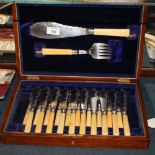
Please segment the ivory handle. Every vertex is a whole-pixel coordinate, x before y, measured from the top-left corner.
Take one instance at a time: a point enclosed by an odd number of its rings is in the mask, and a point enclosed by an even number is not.
[[[41,54],[44,55],[72,55],[73,51],[74,50],[68,49],[56,49],[46,48],[42,48]]]
[[[108,131],[107,120],[107,116],[108,115],[104,114],[102,116],[102,135],[108,135]]]
[[[44,111],[41,111],[39,115],[37,125],[36,123],[35,133],[41,133],[42,129],[43,122],[44,116]]]
[[[69,126],[69,134],[74,134],[75,132],[75,122],[76,116],[74,115],[76,115],[74,111],[72,114],[71,112],[71,116]]]
[[[72,110],[68,109],[66,114],[65,125],[65,126],[69,126],[71,115],[71,111]]]
[[[59,122],[58,127],[57,133],[59,134],[63,134],[64,127],[65,119],[65,113],[61,113]]]
[[[124,128],[123,127],[122,114],[121,112],[117,112],[118,123],[118,127],[120,128]]]
[[[37,109],[33,123],[33,125],[36,125],[38,121],[38,118],[40,113],[40,109]]]
[[[129,37],[130,35],[130,30],[128,29],[94,29],[94,35],[98,35],[111,36],[125,37]]]
[[[46,133],[52,133],[54,121],[54,117],[55,113],[53,110],[51,113],[50,111],[49,119],[47,124]]]
[[[76,113],[75,126],[80,126],[80,117],[81,113],[80,115],[80,109],[78,109],[77,108]]]
[[[117,114],[112,114],[113,122],[113,135],[118,136],[119,134],[118,122],[117,118]]]
[[[32,124],[34,113],[33,111],[29,111],[29,113],[27,119],[27,120],[24,131],[26,133],[30,133],[32,125]]]
[[[86,113],[82,113],[81,116],[80,126],[80,130],[79,133],[83,135],[86,133]]]
[[[24,126],[25,125],[28,119],[29,114],[30,110],[31,109],[27,108],[23,121]]]
[[[86,126],[88,127],[91,127],[91,111],[87,111]]]
[[[49,120],[50,113],[50,109],[49,108],[46,112],[45,118],[44,121],[44,125],[47,125]]]
[[[60,118],[61,112],[60,108],[59,110],[58,108],[56,115],[55,121],[55,125],[58,126]]]
[[[99,112],[98,110],[97,115],[97,127],[102,127],[102,116],[100,115],[102,115],[100,110]]]
[[[124,130],[124,135],[126,136],[130,136],[131,135],[130,130],[128,118],[129,117],[125,114],[123,114],[123,118]]]
[[[96,120],[96,113],[93,113],[92,116],[91,129],[91,135],[97,135],[97,131]]]
[[[107,113],[107,119],[108,123],[107,121],[108,125],[108,128],[112,128],[112,113],[113,112],[109,111]]]

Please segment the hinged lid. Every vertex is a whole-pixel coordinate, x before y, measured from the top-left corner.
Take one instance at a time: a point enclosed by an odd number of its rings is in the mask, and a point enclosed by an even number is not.
[[[143,6],[139,5],[108,5],[88,4],[50,4],[49,5],[43,4],[18,4],[14,6],[14,22],[17,38],[16,42],[18,54],[17,55],[17,61],[20,65],[19,73],[23,76],[39,77],[43,79],[52,79],[79,80],[89,81],[100,80],[125,81],[129,82],[130,80],[139,79],[142,60],[142,56],[144,37],[144,18],[145,10]],[[100,52],[104,52],[99,55],[108,54],[109,59],[105,58],[101,59],[96,53]]]

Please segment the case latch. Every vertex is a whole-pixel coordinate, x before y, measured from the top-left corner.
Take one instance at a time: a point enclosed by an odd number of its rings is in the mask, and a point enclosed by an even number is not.
[[[117,80],[119,81],[117,82],[122,83],[130,83],[132,81],[129,79],[121,78]]]
[[[27,76],[27,80],[39,80],[41,79],[37,76]]]

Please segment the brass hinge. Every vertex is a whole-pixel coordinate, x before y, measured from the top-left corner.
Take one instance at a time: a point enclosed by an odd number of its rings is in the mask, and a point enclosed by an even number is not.
[[[129,79],[121,78],[117,80],[119,83],[130,83],[132,81]]]
[[[39,80],[41,79],[37,76],[27,76],[27,80]]]

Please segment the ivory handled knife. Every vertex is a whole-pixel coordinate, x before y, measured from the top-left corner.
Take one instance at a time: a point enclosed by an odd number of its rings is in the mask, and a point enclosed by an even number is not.
[[[75,127],[76,119],[79,119],[77,118],[76,117],[77,104],[77,100],[79,95],[79,90],[76,88],[73,90],[72,91],[70,100],[71,112],[69,126],[69,132],[67,133],[71,134],[75,134]]]
[[[60,114],[59,118],[60,117],[59,119],[57,133],[59,134],[63,134],[65,123],[66,112],[68,99],[70,95],[71,95],[69,90],[68,89],[64,90],[66,91],[65,96],[64,100],[63,98],[60,104],[59,102],[61,109]]]
[[[52,90],[54,91],[52,91],[50,96],[48,100],[49,100],[49,104],[47,109],[45,118],[44,123],[44,125],[47,125],[46,132],[47,133],[52,133],[54,123],[55,111],[58,104],[58,99],[60,92],[59,88],[57,87]]]
[[[59,23],[53,22],[37,22],[30,26],[30,35],[38,38],[47,39],[55,39],[62,38],[73,37],[87,35],[92,35],[107,36],[124,37],[129,37],[130,35],[130,29],[126,28],[121,28],[123,29],[117,28],[85,28],[73,26],[64,25]]]
[[[131,135],[129,122],[127,112],[127,92],[124,91],[123,94],[123,112],[122,110],[123,119],[124,133],[125,136],[130,136]]]
[[[97,90],[94,88],[93,88],[90,93],[91,97],[90,95],[91,107],[92,112],[91,115],[92,113],[91,124],[91,135],[97,135],[97,99],[98,101]]]
[[[113,102],[112,110],[112,114],[113,128],[113,135],[118,136],[119,134],[118,120],[117,115],[117,107],[116,103],[117,99],[117,94],[115,91],[113,97],[114,97]]]
[[[27,120],[25,126],[24,132],[27,133],[31,132],[31,129],[34,116],[34,112],[37,106],[38,99],[40,95],[40,90],[37,90],[35,96],[33,96],[33,97],[30,109],[29,113],[27,115]]]
[[[38,119],[36,123],[35,133],[41,133],[42,129],[43,121],[44,121],[44,117],[47,105],[47,100],[50,92],[50,88],[48,87],[47,87],[42,90],[44,91],[43,94],[44,92],[42,99],[40,103],[40,107],[39,111],[40,109]]]
[[[116,100],[117,104],[116,102],[117,106],[117,112],[118,126],[119,128],[123,128],[123,124],[122,113],[122,107],[121,103],[122,97],[121,92],[118,91],[117,94],[117,102]]]
[[[30,112],[33,99],[35,98],[38,93],[38,92],[40,89],[40,87],[36,87],[34,88],[33,88],[32,92],[30,94],[29,98],[29,102],[26,112],[24,116],[23,123],[25,125],[27,121],[29,113]]]
[[[108,92],[107,94],[106,89],[105,91],[104,89],[100,91],[100,95],[99,99],[101,104],[102,116],[102,135],[108,135],[108,129],[107,114],[107,96]]]
[[[87,109],[88,99],[89,95],[88,97],[88,92],[86,88],[83,88],[80,93],[80,97],[81,107],[81,116],[80,125],[80,129],[79,134],[84,135],[85,135],[86,131],[86,115]]]
[[[108,128],[112,128],[113,124],[112,126],[112,103],[111,99],[112,95],[111,97],[111,93],[109,90],[107,98],[107,120]]]

